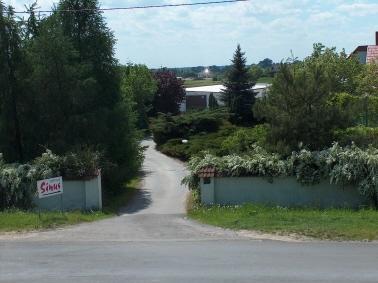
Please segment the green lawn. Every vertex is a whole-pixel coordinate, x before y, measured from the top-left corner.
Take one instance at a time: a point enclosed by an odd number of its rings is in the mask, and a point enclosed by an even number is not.
[[[222,84],[222,82],[220,81],[214,81],[210,79],[205,79],[207,80],[185,80],[184,82],[184,86],[185,88],[198,87],[204,86],[217,85]]]
[[[257,83],[267,83],[271,84],[273,82],[273,78],[271,77],[260,77],[262,78],[258,79]]]
[[[378,240],[378,210],[368,209],[355,211],[347,209],[329,209],[325,210],[313,209],[290,209],[279,207],[269,207],[249,204],[247,205],[233,207],[229,206],[196,207],[188,211],[190,217],[204,223],[221,227],[240,230],[243,229],[282,234],[296,234],[323,239],[340,240]]]
[[[118,195],[110,197],[104,200],[104,206],[103,211],[91,212],[71,211],[73,212],[41,212],[43,213],[15,210],[0,212],[0,232],[27,231],[53,228],[85,222],[90,222],[100,220],[114,216],[118,213],[119,208],[126,205],[139,185],[139,179],[135,179],[125,186],[124,190]]]

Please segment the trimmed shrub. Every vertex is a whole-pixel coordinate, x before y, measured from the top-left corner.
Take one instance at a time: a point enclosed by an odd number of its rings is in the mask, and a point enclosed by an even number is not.
[[[175,116],[160,113],[156,119],[152,119],[151,129],[155,143],[160,145],[171,139],[185,138],[200,133],[209,133],[217,131],[228,115],[224,110],[212,110],[208,110],[196,112],[192,112],[181,115]]]
[[[158,149],[163,153],[176,158],[186,161],[191,157],[200,153],[205,150],[215,155],[220,156],[227,154],[227,152],[222,148],[222,144],[227,137],[231,135],[236,131],[237,127],[228,125],[226,126],[222,126],[218,131],[211,133],[205,134],[201,133],[188,137],[188,143],[183,144],[181,139],[172,139],[163,144],[158,146]]]

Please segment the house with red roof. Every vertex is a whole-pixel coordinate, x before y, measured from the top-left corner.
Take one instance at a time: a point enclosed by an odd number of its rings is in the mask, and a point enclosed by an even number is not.
[[[364,64],[368,64],[374,61],[378,61],[378,32],[376,32],[376,44],[374,45],[365,45],[359,46],[352,52],[351,56],[357,56],[358,59],[360,63]]]

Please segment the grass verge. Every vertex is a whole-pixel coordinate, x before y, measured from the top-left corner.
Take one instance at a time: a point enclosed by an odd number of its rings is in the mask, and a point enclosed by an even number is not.
[[[121,193],[115,196],[109,197],[104,200],[104,207],[102,211],[84,212],[80,211],[60,212],[43,212],[39,213],[34,211],[29,211],[11,210],[0,212],[0,232],[15,232],[38,230],[55,228],[68,225],[72,225],[85,222],[92,222],[108,218],[116,215],[120,207],[125,206],[139,186],[139,179],[134,179],[125,186]]]
[[[192,218],[204,223],[230,229],[243,230],[252,230],[270,233],[276,233],[285,235],[294,233],[300,235],[322,239],[337,240],[378,240],[378,211],[371,209],[354,210],[344,209],[325,209],[325,210],[306,208],[292,208],[272,207],[249,204],[239,206],[213,206],[209,207],[199,206],[194,206],[188,211],[188,215]]]

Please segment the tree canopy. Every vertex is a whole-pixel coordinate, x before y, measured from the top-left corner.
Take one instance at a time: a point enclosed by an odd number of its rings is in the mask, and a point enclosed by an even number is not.
[[[155,78],[157,82],[157,90],[153,102],[153,107],[152,114],[156,115],[158,113],[165,113],[178,114],[179,112],[180,103],[182,102],[185,95],[185,91],[183,87],[183,83],[182,80],[178,79],[174,73],[169,71],[165,69],[161,69],[155,73]]]
[[[290,62],[282,63],[267,97],[262,99],[255,108],[260,118],[265,118],[270,125],[270,136],[269,140],[284,152],[288,153],[300,144],[311,149],[320,149],[330,145],[333,140],[333,130],[338,129],[343,129],[353,124],[353,117],[347,109],[348,105],[337,103],[339,94],[346,92],[357,95],[357,83],[356,78],[362,68],[352,59],[348,59],[345,52],[337,53],[334,48],[326,48],[322,45],[315,43],[313,54],[301,62]]]
[[[4,153],[6,161],[17,162],[30,160],[38,156],[48,148],[60,155],[68,151],[89,148],[102,152],[105,159],[112,169],[104,173],[107,180],[120,181],[134,174],[141,161],[135,123],[136,117],[133,99],[140,96],[125,97],[121,85],[121,74],[118,62],[114,56],[114,35],[107,26],[101,12],[96,9],[99,5],[97,0],[61,0],[51,15],[37,19],[34,12],[35,4],[30,7],[31,16],[26,20],[16,20],[11,7],[5,7],[0,2],[0,86],[0,151]],[[65,12],[73,9],[81,11],[73,13]]]

